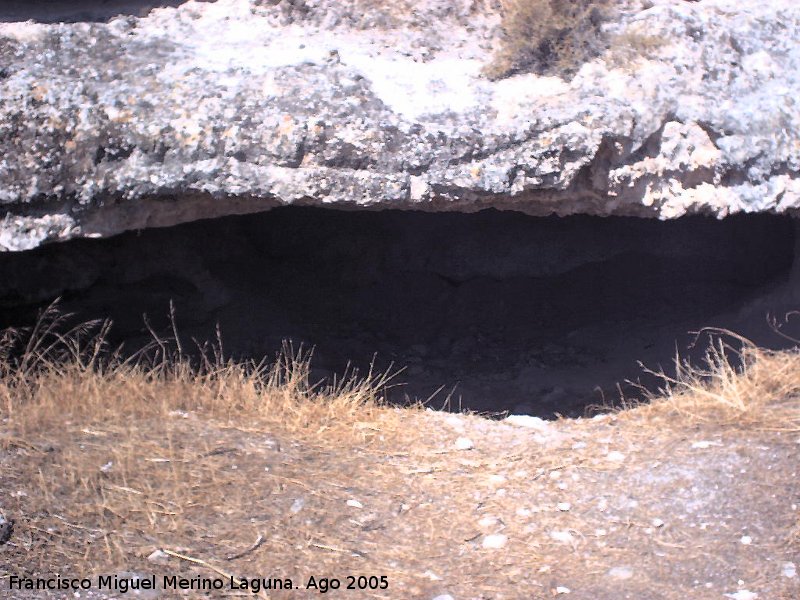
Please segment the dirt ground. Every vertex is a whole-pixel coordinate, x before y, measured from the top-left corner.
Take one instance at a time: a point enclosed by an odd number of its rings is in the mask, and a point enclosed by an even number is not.
[[[0,439],[0,514],[17,522],[11,539],[0,547],[0,596],[9,598],[132,597],[97,586],[99,575],[150,578],[163,588],[163,575],[222,581],[223,590],[146,590],[133,597],[254,596],[252,578],[289,579],[295,590],[260,590],[258,598],[315,598],[334,577],[342,586],[323,595],[346,598],[492,599],[571,598],[592,600],[697,598],[790,599],[800,598],[800,529],[799,430],[796,423],[769,427],[707,422],[648,406],[593,418],[546,422],[531,418],[502,420],[413,409],[379,408],[365,413],[368,420],[354,420],[350,437],[338,435],[335,427],[297,433],[256,414],[174,410],[148,418],[64,417],[32,431],[10,416],[4,419]],[[55,577],[92,577],[91,590],[45,592],[9,590],[11,577]],[[242,590],[241,576],[252,581]]]

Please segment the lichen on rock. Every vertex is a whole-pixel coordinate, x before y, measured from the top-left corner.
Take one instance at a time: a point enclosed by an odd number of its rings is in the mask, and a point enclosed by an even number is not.
[[[791,1],[711,0],[695,3],[656,0],[626,3],[604,27],[613,45],[567,78],[524,73],[491,82],[482,73],[500,33],[500,16],[490,2],[443,3],[426,0],[361,11],[363,2],[222,0],[212,3],[191,2],[97,21],[41,22],[5,17],[0,26],[0,155],[1,250],[24,250],[45,242],[268,209],[285,204],[471,212],[490,207],[536,215],[577,213],[672,218],[695,212],[723,216],[739,212],[796,212],[800,201],[800,81],[800,6]],[[660,41],[642,52],[621,46],[641,39],[641,31]]]

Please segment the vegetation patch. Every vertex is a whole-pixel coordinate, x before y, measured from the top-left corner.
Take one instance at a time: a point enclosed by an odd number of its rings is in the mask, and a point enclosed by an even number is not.
[[[500,79],[517,73],[530,71],[552,75],[568,75],[574,73],[585,62],[603,53],[608,48],[608,40],[602,29],[603,23],[612,17],[614,0],[576,0],[567,2],[560,0],[504,0],[502,22],[504,34],[500,45],[491,62],[484,70],[485,75],[491,79]]]
[[[315,596],[329,584],[332,597],[385,598],[481,597],[540,600],[568,593],[587,598],[718,598],[740,592],[778,599],[799,598],[800,584],[792,574],[797,560],[797,449],[800,442],[800,353],[772,353],[749,347],[740,367],[727,360],[729,348],[717,345],[703,370],[687,368],[668,380],[668,391],[648,404],[589,419],[508,422],[382,405],[379,395],[385,378],[350,378],[323,389],[309,381],[306,358],[287,352],[272,366],[225,362],[217,344],[199,366],[184,361],[179,339],[157,341],[131,361],[106,357],[102,338],[83,326],[59,335],[59,318],[50,316],[29,336],[6,335],[0,354],[0,501],[0,596],[19,578],[89,577],[93,582],[152,577],[157,581],[220,581],[215,597],[243,595],[241,581],[260,588],[260,597],[286,599]],[[17,591],[8,597],[56,598],[60,593]],[[162,598],[185,597],[180,590],[167,589]],[[118,597],[120,590],[107,590],[91,597]],[[21,359],[8,350],[23,343]]]

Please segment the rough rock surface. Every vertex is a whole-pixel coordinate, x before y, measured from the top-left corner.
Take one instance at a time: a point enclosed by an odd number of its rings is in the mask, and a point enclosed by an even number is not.
[[[583,66],[570,81],[528,73],[493,82],[480,74],[498,40],[499,16],[489,1],[422,0],[387,4],[317,0],[219,0],[213,3],[189,2],[95,22],[49,23],[43,18],[22,22],[23,8],[0,16],[0,97],[0,250],[25,250],[51,240],[97,236],[227,214],[253,212],[285,204],[471,211],[492,207],[538,215],[583,213],[673,218],[692,213],[795,212],[800,205],[800,5],[793,0],[631,1],[607,27],[612,44],[606,54]]]

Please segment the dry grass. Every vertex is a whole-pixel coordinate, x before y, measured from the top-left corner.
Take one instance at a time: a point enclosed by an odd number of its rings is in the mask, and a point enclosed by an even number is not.
[[[454,431],[443,414],[383,406],[379,394],[386,377],[348,378],[332,387],[315,386],[308,380],[308,356],[286,350],[272,366],[226,362],[219,343],[198,363],[190,364],[176,335],[171,345],[158,337],[151,347],[126,361],[104,347],[102,323],[57,333],[64,320],[50,312],[30,336],[7,335],[0,347],[0,489],[5,491],[0,508],[18,522],[13,539],[0,549],[0,591],[4,574],[156,572],[209,576],[223,572],[244,576],[289,576],[304,585],[309,576],[388,575],[391,589],[351,592],[347,597],[433,597],[444,592],[514,598],[548,598],[561,583],[597,590],[597,598],[621,597],[597,577],[613,566],[651,556],[679,578],[661,581],[660,566],[635,583],[634,593],[670,598],[688,598],[681,571],[710,556],[762,568],[753,558],[722,554],[736,544],[711,536],[701,541],[695,556],[687,545],[698,533],[675,526],[654,542],[643,526],[655,514],[645,501],[638,513],[609,515],[590,508],[599,496],[631,490],[655,502],[672,496],[661,489],[647,490],[637,472],[666,455],[701,468],[691,450],[673,451],[674,443],[699,423],[705,436],[752,430],[799,430],[800,353],[769,352],[745,345],[743,366],[733,366],[727,346],[714,347],[704,370],[683,366],[677,377],[667,379],[663,397],[602,421],[563,422],[551,446],[535,440],[531,433],[474,417],[464,417],[465,434]],[[739,506],[723,506],[720,511],[766,514],[779,532],[787,519],[772,507],[776,482],[792,494],[791,464],[755,469],[753,475],[772,478],[727,495],[754,494]],[[481,518],[498,515],[497,528],[511,540],[501,554],[481,548]],[[626,468],[604,459],[597,444],[612,444],[630,457]],[[468,453],[452,450],[456,435],[469,435],[477,447]],[[556,529],[575,532],[572,545],[555,543],[548,533]],[[167,564],[151,563],[145,558],[158,548],[170,552]],[[564,513],[553,507],[566,499],[574,506]],[[531,507],[532,518],[518,516],[519,507]],[[296,593],[269,593],[269,598],[298,597]],[[580,480],[574,492],[558,484]],[[591,533],[607,527],[607,539]],[[706,469],[718,469],[711,454]],[[719,481],[739,485],[742,478]]]
[[[560,0],[504,0],[502,18],[504,37],[491,63],[483,71],[491,79],[499,79],[520,72],[533,71],[544,74],[567,75],[573,73],[585,62],[601,54],[607,47],[608,43],[601,29],[602,23],[610,17],[614,0],[578,0],[567,2]]]
[[[676,357],[675,364],[675,375],[669,375],[662,371],[656,373],[665,385],[656,392],[647,394],[648,403],[637,410],[650,415],[661,412],[679,416],[687,422],[706,422],[750,428],[757,427],[777,431],[800,431],[800,350],[796,348],[780,351],[761,349],[748,340],[727,331],[712,331],[715,335],[707,350],[702,365],[693,365]]]
[[[127,419],[163,416],[170,411],[200,411],[215,418],[235,414],[248,414],[268,422],[274,422],[293,434],[333,430],[343,435],[357,422],[371,418],[381,405],[380,393],[389,383],[393,375],[369,372],[360,377],[354,371],[327,385],[315,384],[309,380],[311,354],[287,345],[273,363],[237,363],[224,358],[221,341],[202,349],[200,358],[190,361],[174,328],[175,336],[166,340],[153,333],[154,343],[123,360],[119,351],[108,351],[105,340],[110,324],[95,322],[66,328],[70,315],[60,315],[55,306],[50,306],[31,332],[6,331],[0,342],[0,402],[4,415],[25,431],[53,425],[64,418]]]

